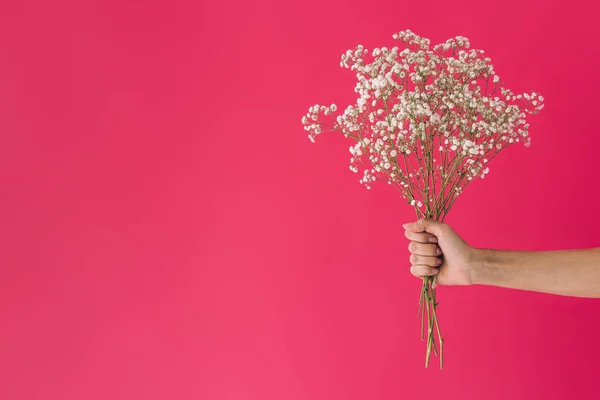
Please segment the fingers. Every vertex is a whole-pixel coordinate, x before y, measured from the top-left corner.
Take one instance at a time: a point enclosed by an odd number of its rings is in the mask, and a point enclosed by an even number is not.
[[[415,222],[404,224],[405,232],[405,236],[411,241],[409,245],[411,267],[410,270],[413,275],[417,277],[432,276],[439,273],[439,268],[443,262],[441,257],[442,251],[438,244],[438,238],[442,236],[447,228],[445,224],[431,220],[421,219]]]
[[[436,244],[429,244],[413,241],[409,243],[408,249],[411,253],[422,256],[431,256],[435,257],[442,254],[440,247]]]
[[[415,254],[411,254],[409,260],[410,258],[411,265],[424,265],[432,267],[436,267],[441,266],[442,262],[441,258],[437,257],[427,256],[423,256]]]
[[[419,219],[418,221],[410,223],[402,224],[405,230],[413,232],[427,232],[439,237],[443,236],[446,228],[445,224],[433,220],[425,219]]]
[[[438,242],[437,237],[431,234],[422,232],[412,232],[414,231],[405,230],[405,235],[409,240],[424,243],[436,243]]]
[[[434,268],[430,266],[426,265],[415,265],[411,266],[410,271],[414,276],[418,277],[431,276],[435,275],[439,272],[439,268]]]

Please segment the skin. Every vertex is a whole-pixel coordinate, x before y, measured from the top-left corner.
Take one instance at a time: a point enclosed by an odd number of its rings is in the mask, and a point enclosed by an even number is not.
[[[479,284],[579,297],[600,298],[600,248],[588,249],[534,252],[479,249],[469,246],[448,224],[422,219],[415,222],[404,224],[405,235],[410,241],[409,247],[411,267],[410,272],[417,277],[437,275],[437,285],[468,285]]]

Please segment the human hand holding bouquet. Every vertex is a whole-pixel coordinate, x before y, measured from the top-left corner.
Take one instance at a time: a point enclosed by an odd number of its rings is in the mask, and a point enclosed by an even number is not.
[[[360,95],[355,105],[349,105],[344,112],[336,116],[337,105],[311,107],[302,120],[311,142],[322,132],[337,131],[356,142],[350,148],[350,169],[357,173],[362,169],[361,183],[369,190],[373,182],[381,179],[396,188],[406,202],[414,207],[417,217],[443,221],[458,196],[471,181],[478,177],[484,178],[489,170],[488,163],[507,146],[522,141],[529,146],[527,115],[536,113],[543,108],[543,97],[534,92],[517,95],[502,86],[489,58],[484,56],[484,51],[471,49],[468,38],[459,36],[430,48],[430,40],[406,30],[393,36],[404,44],[404,49],[383,47],[374,49],[367,63],[368,52],[360,45],[342,55],[341,66],[356,72],[358,81],[354,91]],[[440,368],[443,367],[443,342],[437,316],[436,281],[434,276],[424,276],[419,304],[422,340],[427,332],[426,367],[432,352],[440,355]],[[436,331],[440,350],[433,337]]]
[[[451,228],[446,224],[432,220],[421,219],[413,223],[408,223],[403,225],[407,239],[411,240],[409,246],[411,265],[410,272],[417,277],[430,276],[435,276],[436,283],[443,285],[471,285],[474,281],[474,271],[471,267],[475,258],[475,249],[470,246]]]

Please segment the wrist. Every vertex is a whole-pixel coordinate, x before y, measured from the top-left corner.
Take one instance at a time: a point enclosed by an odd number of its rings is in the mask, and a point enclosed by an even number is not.
[[[485,249],[472,248],[472,253],[468,263],[468,269],[470,277],[470,281],[472,285],[477,284],[482,284],[484,280],[486,265],[486,261],[489,251]]]

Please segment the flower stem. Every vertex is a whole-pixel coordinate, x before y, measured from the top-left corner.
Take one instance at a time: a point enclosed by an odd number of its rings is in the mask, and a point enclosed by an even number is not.
[[[428,276],[423,278],[423,284],[421,292],[418,317],[419,315],[421,318],[421,340],[424,340],[424,328],[425,312],[427,315],[427,341],[425,367],[428,367],[431,355],[432,352],[440,358],[440,369],[443,369],[443,345],[444,341],[442,337],[437,314],[436,289],[434,282],[434,278]],[[435,339],[435,335],[437,332],[439,347],[439,351]]]
[[[436,296],[436,288],[432,288],[432,312],[434,323],[437,333],[439,342],[440,354],[440,369],[443,369],[443,343],[444,341],[442,337],[441,332],[438,321],[436,309],[437,309]]]

